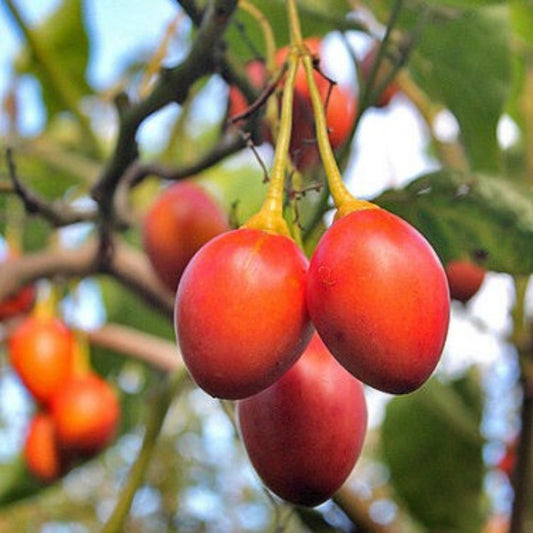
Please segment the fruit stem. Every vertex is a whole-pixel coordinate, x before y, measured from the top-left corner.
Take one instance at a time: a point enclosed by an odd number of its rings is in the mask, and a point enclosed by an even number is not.
[[[329,187],[337,212],[334,218],[339,218],[353,211],[371,208],[377,208],[376,204],[358,199],[349,192],[344,183],[331,146],[329,139],[326,117],[323,102],[317,87],[313,74],[313,65],[311,56],[308,52],[304,52],[302,59],[305,70],[315,119],[316,133],[320,155],[324,166]]]
[[[86,375],[91,371],[90,349],[87,332],[81,330],[77,330],[73,333],[75,338],[74,345],[73,370],[74,375],[81,377]]]
[[[289,25],[290,37],[290,41],[292,45],[302,49],[303,41],[300,22],[297,9],[296,0],[287,0],[287,9]]]
[[[48,284],[44,285],[37,286],[37,298],[32,312],[32,316],[42,319],[48,319],[56,316],[59,298],[57,287],[53,284]]]
[[[270,75],[276,71],[275,56],[276,49],[275,40],[272,28],[268,20],[260,9],[247,0],[239,0],[238,7],[247,13],[255,19],[261,28],[261,29],[265,43],[266,55],[266,65]]]
[[[292,127],[292,113],[294,86],[297,69],[299,65],[299,56],[296,50],[291,49],[288,58],[288,74],[284,87],[281,112],[280,127],[275,149],[274,160],[270,178],[270,182],[266,197],[260,210],[245,223],[244,227],[263,230],[283,235],[290,236],[289,228],[283,216],[283,196],[285,177],[285,172],[288,162],[288,153]]]

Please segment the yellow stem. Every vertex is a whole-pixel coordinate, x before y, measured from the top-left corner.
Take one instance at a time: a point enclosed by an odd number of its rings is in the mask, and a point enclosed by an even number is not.
[[[303,42],[301,30],[300,22],[297,9],[296,0],[287,0],[287,9],[289,25],[290,33],[290,41],[292,45],[296,45],[300,48]]]
[[[270,183],[265,200],[259,212],[252,216],[244,225],[245,227],[259,229],[288,236],[290,233],[286,222],[283,217],[283,195],[285,176],[288,160],[288,153],[292,128],[292,112],[295,77],[299,63],[299,56],[297,52],[291,49],[288,59],[288,74],[283,93],[280,127],[275,149],[274,161],[270,178]]]
[[[313,75],[313,67],[312,58],[307,50],[302,58],[312,103],[316,129],[316,133],[320,155],[324,166],[328,183],[333,200],[337,210],[336,218],[341,217],[353,211],[371,208],[377,208],[376,205],[366,201],[357,199],[349,192],[344,183],[339,169],[330,143],[326,119],[324,105]]]
[[[266,63],[268,71],[270,75],[274,73],[276,69],[275,59],[276,45],[273,31],[269,21],[258,8],[247,0],[239,0],[238,7],[252,16],[257,22],[261,28],[265,44],[267,62]]]

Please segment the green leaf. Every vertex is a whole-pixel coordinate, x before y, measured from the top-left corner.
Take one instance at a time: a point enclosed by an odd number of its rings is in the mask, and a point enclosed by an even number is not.
[[[533,191],[531,187],[507,180],[479,175],[468,175],[444,170],[420,177],[402,189],[386,191],[375,200],[377,204],[390,210],[413,224],[431,243],[444,263],[457,258],[487,256],[482,264],[488,269],[515,274],[528,274],[533,272]]]
[[[22,456],[18,456],[10,462],[0,464],[0,506],[7,504],[32,495],[41,490],[44,485],[34,478],[29,472],[26,467]]]
[[[89,56],[89,40],[83,18],[83,0],[63,0],[55,11],[38,26],[32,30],[36,38],[49,56],[49,59],[62,74],[64,80],[70,84],[69,91],[76,95],[78,99],[93,92],[86,81],[86,72]],[[43,73],[38,62],[34,58],[28,46],[26,44],[19,54],[15,62],[15,69],[22,74],[31,74],[37,77],[41,85],[45,104],[50,118],[63,109],[61,98],[55,93],[53,85],[49,83],[47,78]]]
[[[347,16],[351,9],[349,3],[345,0],[301,0],[297,2],[303,36],[321,36],[333,30],[344,30],[360,27],[354,20],[350,20]],[[233,21],[227,33],[227,38],[232,51],[242,59],[251,59],[260,55],[264,57],[265,52],[263,35],[259,24],[252,16],[242,10],[237,10]],[[267,19],[273,31],[277,47],[281,48],[289,43],[289,29],[287,21],[287,9],[285,0],[271,0],[267,2],[259,0],[251,0]]]
[[[509,12],[505,5],[485,8],[466,10],[451,10],[444,15],[430,10],[422,30],[422,34],[409,63],[409,68],[415,80],[432,99],[445,105],[455,116],[460,126],[461,138],[473,169],[494,171],[499,168],[499,150],[496,134],[496,129],[511,87],[511,66]],[[412,30],[420,19],[420,8],[416,7],[402,18],[404,27]]]
[[[395,398],[388,404],[382,428],[382,453],[391,473],[391,484],[414,518],[421,522],[426,530],[445,532],[459,531],[467,533],[480,531],[484,518],[481,505],[484,470],[482,455],[483,440],[479,432],[481,417],[481,390],[473,375],[469,374],[456,382],[446,385],[434,379],[416,392],[409,395]]]
[[[198,184],[204,187],[222,206],[228,212],[235,226],[241,225],[260,208],[267,191],[267,185],[264,181],[263,172],[259,165],[253,166],[247,163],[239,165],[230,161],[229,164],[219,165],[210,169],[197,178]],[[240,156],[236,156],[232,161],[237,161]]]
[[[511,15],[511,23],[515,34],[525,41],[529,46],[533,46],[533,5],[530,0],[516,0],[511,2],[509,7]]]

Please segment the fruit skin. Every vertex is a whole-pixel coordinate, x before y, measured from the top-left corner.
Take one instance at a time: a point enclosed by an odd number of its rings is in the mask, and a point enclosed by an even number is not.
[[[286,237],[255,229],[241,228],[216,237],[200,250],[186,268],[177,292],[175,306],[175,330],[184,361],[192,377],[201,388],[212,396],[229,399],[243,398],[259,392],[273,383],[296,361],[309,341],[312,331],[305,303],[305,286],[308,261],[293,241]]]
[[[64,461],[56,440],[55,429],[54,423],[50,414],[45,412],[35,414],[30,423],[23,449],[23,456],[28,470],[37,478],[45,483],[49,483],[59,478],[64,469]]]
[[[312,322],[329,349],[344,367],[364,383],[388,393],[401,394],[415,390],[427,380],[439,361],[448,330],[450,307],[448,287],[443,267],[431,246],[416,229],[399,217],[382,209],[367,209],[351,213],[339,219],[328,229],[319,242],[311,259],[308,275],[307,300]]]
[[[35,287],[32,284],[24,287],[14,294],[1,302],[0,303],[0,321],[3,321],[21,314],[25,314],[31,310],[35,301],[36,293]]]
[[[70,375],[73,369],[74,349],[74,338],[72,333],[63,322],[54,317],[33,315],[25,318],[13,331],[9,338],[8,345],[9,355],[11,364],[28,390],[39,403],[48,404],[54,392]]]
[[[310,506],[315,506],[329,499],[342,485],[352,470],[361,452],[367,425],[367,409],[362,385],[333,358],[316,333],[303,355],[277,382],[263,392],[238,402],[237,411],[240,433],[250,459],[255,469],[267,487],[280,497],[295,504]]]
[[[225,213],[218,205],[202,188],[190,181],[181,181],[165,189],[151,207],[144,219],[143,228],[143,246],[155,271],[163,282],[170,290],[175,291],[182,273],[190,259],[202,245],[215,236],[230,229],[229,223]]]
[[[451,298],[464,303],[468,302],[479,290],[484,280],[486,273],[485,269],[468,260],[451,261],[445,266],[445,270],[449,285]]]
[[[228,100],[228,110],[227,114],[230,119],[246,111],[250,107],[244,95],[237,86],[232,85],[229,89]],[[246,65],[245,70],[248,78],[253,87],[259,90],[264,86],[267,80],[267,74],[264,62],[260,60],[253,60]]]
[[[119,423],[120,415],[120,405],[113,389],[106,381],[95,374],[91,373],[80,376],[75,376],[63,384],[52,398],[51,405],[51,411],[56,430],[57,439],[61,449],[74,453],[89,456],[96,454],[109,444],[114,437]]]

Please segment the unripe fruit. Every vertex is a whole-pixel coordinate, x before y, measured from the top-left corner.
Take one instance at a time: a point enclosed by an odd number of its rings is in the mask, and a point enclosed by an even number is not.
[[[326,345],[339,362],[357,378],[376,389],[395,394],[407,393],[421,386],[429,377],[438,363],[447,334],[450,308],[448,286],[443,267],[433,249],[423,236],[412,226],[400,218],[382,209],[365,209],[351,213],[335,221],[319,242],[311,259],[308,275],[307,300],[312,321]]]
[[[451,298],[455,299],[463,303],[465,303],[473,297],[479,290],[484,280],[486,272],[483,268],[470,261],[464,260],[450,261],[446,266],[445,270],[449,285]]]
[[[53,397],[51,403],[51,411],[56,430],[58,442],[61,448],[69,451],[90,456],[100,451],[110,443],[114,437],[118,426],[120,415],[120,406],[116,394],[106,381],[95,374],[88,374],[81,376],[76,376],[64,383]]]
[[[171,186],[162,192],[145,217],[143,227],[143,238],[144,248],[158,276],[170,290],[175,291],[182,273],[189,261],[199,248],[213,237],[229,229],[229,223],[226,215],[213,199],[199,186],[189,181],[182,181]]]
[[[243,398],[259,392],[273,383],[296,361],[309,341],[312,330],[308,317],[305,300],[305,287],[307,259],[292,240],[286,237],[255,229],[241,228],[216,237],[200,250],[186,268],[177,292],[175,307],[175,329],[185,364],[196,383],[205,391],[215,397],[231,399]]]
[[[74,339],[71,332],[64,323],[54,317],[28,316],[13,331],[8,342],[10,361],[23,383],[36,400],[44,404],[48,403],[53,393],[70,375],[73,369],[74,347]]]
[[[310,506],[315,506],[327,500],[340,488],[352,470],[360,454],[367,426],[367,413],[362,384],[348,373],[329,353],[316,333],[302,356],[277,382],[263,392],[238,402],[237,407],[239,427],[243,442],[253,466],[267,487],[280,497],[295,504]]]
[[[35,415],[30,422],[23,450],[23,456],[28,469],[34,476],[45,483],[49,483],[59,478],[62,472],[63,468],[61,453],[58,447],[56,437],[54,424],[50,414],[43,412]]]

